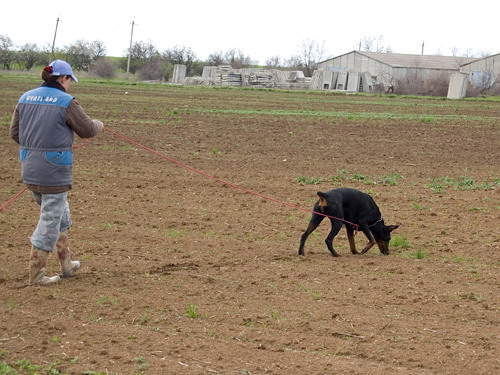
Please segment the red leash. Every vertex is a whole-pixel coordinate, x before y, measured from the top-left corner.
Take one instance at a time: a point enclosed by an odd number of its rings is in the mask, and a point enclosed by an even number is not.
[[[6,201],[0,205],[0,212],[6,210],[8,206],[18,199],[27,189],[29,188],[25,187],[19,191]],[[91,143],[91,140],[87,140],[83,142],[81,143],[83,144],[75,145],[72,149],[76,149],[87,146]]]
[[[23,189],[18,192],[6,201],[1,205],[0,206],[0,212],[4,211],[7,207],[20,197],[20,196],[29,188],[25,187]]]
[[[186,169],[210,179],[219,182],[232,188],[261,198],[275,203],[306,212],[315,214],[345,223],[353,226],[355,230],[359,230],[359,225],[351,222],[344,219],[314,211],[286,202],[277,199],[267,195],[261,194],[223,179],[218,178],[198,169],[192,167],[182,162],[172,158],[147,146],[146,146],[135,140],[105,126],[104,130],[121,139],[172,163],[182,168]],[[22,195],[27,189],[26,187],[10,198],[0,206],[0,211],[5,210],[8,206]],[[79,146],[73,147],[76,148],[86,146],[91,142],[87,142]]]
[[[105,126],[104,130],[112,134],[116,137],[124,140],[163,159],[167,160],[182,168],[186,169],[203,176],[231,187],[232,188],[273,202],[309,213],[312,213],[349,224],[354,227],[355,230],[359,230],[359,225],[340,218],[314,211],[309,210],[304,208],[287,202],[281,201],[273,197],[261,194],[223,179],[218,178],[198,169],[192,167],[184,163],[170,157],[149,147],[142,144],[135,140]]]

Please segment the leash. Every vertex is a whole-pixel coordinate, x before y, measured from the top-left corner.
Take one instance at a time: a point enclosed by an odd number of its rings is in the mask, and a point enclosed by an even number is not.
[[[265,200],[271,201],[275,203],[306,212],[315,214],[345,223],[353,226],[357,232],[359,229],[359,225],[351,222],[344,219],[314,211],[309,210],[297,205],[282,201],[270,196],[262,194],[241,186],[235,184],[231,182],[211,175],[207,173],[168,156],[167,155],[142,144],[136,140],[120,133],[105,126],[104,130],[110,133],[114,136],[153,154],[178,166],[228,186],[236,190],[239,190],[245,193],[259,197]]]
[[[24,192],[28,190],[28,187],[25,187],[19,191],[0,205],[0,212],[2,212],[15,201],[21,197]],[[76,149],[88,146],[92,141],[90,140],[86,140],[79,144],[74,146],[73,149]]]
[[[267,195],[262,194],[241,186],[235,184],[229,181],[215,177],[199,169],[190,166],[150,147],[144,145],[136,140],[107,127],[103,129],[114,136],[140,148],[156,156],[166,160],[180,167],[218,182],[245,193],[259,197],[262,199],[274,202],[281,205],[300,210],[307,213],[310,213],[336,220],[352,226],[354,230],[359,231],[359,225],[344,219],[312,210],[307,209],[300,206],[283,201]],[[0,206],[0,212],[5,210],[8,206],[20,197],[27,189],[27,186]],[[87,142],[79,147],[87,146],[91,142]]]
[[[19,197],[29,188],[25,187],[22,189],[4,202],[4,203],[0,205],[0,212],[1,212],[7,209],[7,207],[19,198]]]
[[[369,228],[374,226],[380,222],[384,221],[383,220],[383,219],[381,216],[380,219],[379,219],[372,224],[367,226]]]

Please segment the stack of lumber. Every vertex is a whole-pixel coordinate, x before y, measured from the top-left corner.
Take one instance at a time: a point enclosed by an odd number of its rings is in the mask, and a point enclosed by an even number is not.
[[[273,76],[272,72],[264,70],[256,70],[245,75],[245,81],[249,86],[258,87],[276,87],[276,82]]]
[[[241,73],[235,72],[230,66],[226,65],[222,65],[218,67],[217,76],[217,83],[223,86],[242,86],[242,77]]]

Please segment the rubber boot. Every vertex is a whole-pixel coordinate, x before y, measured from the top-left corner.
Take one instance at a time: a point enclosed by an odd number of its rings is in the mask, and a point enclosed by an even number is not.
[[[61,267],[62,277],[69,277],[73,276],[76,271],[80,268],[80,261],[71,261],[71,253],[69,247],[69,243],[68,236],[66,232],[61,232],[58,240],[56,243],[56,247],[59,260]]]
[[[60,276],[53,276],[51,277],[45,276],[48,254],[49,256],[49,252],[42,250],[32,246],[30,261],[29,284],[32,285],[46,285],[58,282],[60,280]]]

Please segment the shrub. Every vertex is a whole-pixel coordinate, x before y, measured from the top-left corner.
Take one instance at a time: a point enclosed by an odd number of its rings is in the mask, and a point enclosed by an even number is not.
[[[153,58],[143,65],[138,71],[139,78],[142,80],[161,80],[164,76],[164,67],[161,58],[157,57]]]
[[[106,78],[113,78],[115,75],[115,69],[111,61],[112,60],[110,60],[106,58],[102,57],[98,59],[91,65],[90,70],[91,73],[99,77]]]

